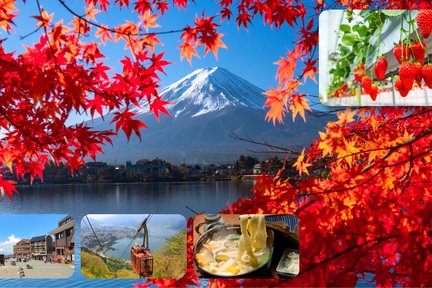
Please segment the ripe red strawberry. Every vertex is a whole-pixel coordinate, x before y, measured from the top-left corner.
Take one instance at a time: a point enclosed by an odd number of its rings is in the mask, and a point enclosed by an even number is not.
[[[380,80],[384,79],[386,72],[388,64],[386,58],[382,57],[380,57],[377,61],[374,67],[375,76],[377,80]]]
[[[424,65],[422,69],[422,76],[427,86],[432,89],[432,65],[431,63],[427,63],[429,64]]]
[[[410,62],[403,62],[399,68],[399,73],[400,79],[406,90],[411,90],[412,88],[413,83],[417,74],[417,68],[415,64]]]
[[[355,82],[359,83],[361,82],[364,75],[364,72],[363,71],[359,71],[354,73]]]
[[[369,94],[371,90],[372,83],[371,79],[367,76],[363,77],[361,84],[364,90],[367,94]]]
[[[377,97],[378,91],[378,86],[374,85],[373,86],[372,84],[371,89],[370,93],[369,93],[372,100],[375,101]]]
[[[341,88],[342,88],[343,91],[346,91],[348,87],[347,83],[344,83]]]
[[[411,55],[411,51],[408,46],[399,44],[395,46],[393,50],[393,53],[399,64],[401,64],[401,63],[409,60]]]
[[[425,54],[426,44],[422,41],[416,41],[418,42],[413,42],[411,46],[414,59],[419,62],[423,65],[424,64]]]
[[[415,64],[417,72],[415,79],[420,88],[422,87],[422,64],[421,64],[418,62],[415,63]]]
[[[432,31],[432,20],[431,22],[432,16],[432,10],[420,10],[417,16],[416,21],[418,27],[420,32],[425,39],[429,37]]]
[[[405,89],[405,88],[400,78],[398,78],[395,82],[395,86],[397,91],[399,91],[399,92],[402,97],[406,97],[408,95],[409,91]]]

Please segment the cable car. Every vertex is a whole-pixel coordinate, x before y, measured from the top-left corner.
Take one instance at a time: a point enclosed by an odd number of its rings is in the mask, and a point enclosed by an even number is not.
[[[152,275],[153,271],[153,256],[150,252],[150,249],[142,247],[137,244],[135,244],[135,245],[131,247],[131,262],[137,274],[141,277],[148,277]]]
[[[141,277],[150,277],[153,273],[153,256],[150,251],[149,247],[148,238],[148,234],[147,221],[150,217],[150,214],[142,223],[140,227],[137,230],[133,239],[137,237],[141,231],[144,231],[143,241],[142,245],[134,244],[131,248],[130,253],[131,257],[130,259],[133,266],[137,274]]]

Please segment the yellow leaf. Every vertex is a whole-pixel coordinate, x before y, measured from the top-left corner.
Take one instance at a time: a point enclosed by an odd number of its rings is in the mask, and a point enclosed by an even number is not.
[[[308,175],[309,175],[308,169],[307,168],[313,165],[305,162],[304,158],[305,156],[304,151],[305,153],[305,149],[303,149],[301,154],[297,159],[297,160],[293,165],[294,169],[295,167],[301,176],[303,172],[304,173]]]

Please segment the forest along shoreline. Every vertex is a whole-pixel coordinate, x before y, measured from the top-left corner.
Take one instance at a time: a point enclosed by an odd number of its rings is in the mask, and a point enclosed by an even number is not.
[[[289,159],[284,167],[284,162],[277,157],[269,157],[261,161],[255,157],[241,155],[233,164],[227,164],[189,165],[185,164],[175,165],[158,158],[152,160],[142,159],[133,164],[130,160],[123,164],[114,165],[103,162],[89,162],[82,166],[80,171],[76,171],[72,174],[70,168],[61,163],[58,167],[52,163],[46,165],[43,174],[44,178],[43,183],[39,177],[34,178],[33,184],[69,184],[92,183],[128,183],[159,182],[226,181],[243,181],[254,180],[263,173],[267,175],[275,175],[279,170],[284,168],[282,175],[288,177],[297,175],[296,171],[292,168],[293,160]],[[15,171],[11,171],[7,167],[3,167],[5,179],[14,181],[19,185],[31,185],[30,176],[26,175],[23,179],[16,176]]]

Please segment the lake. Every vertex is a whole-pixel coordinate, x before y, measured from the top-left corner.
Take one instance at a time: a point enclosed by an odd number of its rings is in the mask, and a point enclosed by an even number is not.
[[[0,201],[0,213],[27,213],[31,214],[46,213],[72,214],[81,216],[87,214],[101,214],[106,213],[111,214],[134,213],[138,214],[155,213],[167,213],[182,214],[187,218],[194,214],[185,207],[188,206],[198,212],[214,213],[225,208],[227,202],[232,203],[240,197],[246,197],[250,195],[250,191],[253,185],[253,181],[220,181],[216,182],[176,182],[109,184],[77,184],[55,185],[18,186],[19,195],[14,195],[12,205],[6,197]]]
[[[87,214],[145,214],[149,213],[158,214],[181,214],[187,218],[195,215],[185,207],[188,206],[198,212],[215,213],[226,208],[227,202],[231,203],[241,197],[247,197],[251,195],[250,191],[253,185],[252,181],[223,181],[219,182],[192,182],[158,183],[92,184],[43,185],[27,186],[18,186],[19,195],[15,195],[12,203],[5,197],[0,202],[0,214],[31,214],[48,213],[69,214],[76,219],[75,224],[75,270],[73,276],[68,279],[0,279],[0,287],[131,287],[135,283],[143,283],[141,279],[126,279],[108,280],[90,279],[84,278],[80,272],[80,241],[79,237],[80,219]],[[123,246],[128,245],[121,242],[117,245]],[[207,286],[203,279],[202,285]]]
[[[181,230],[165,229],[158,227],[153,227],[149,226],[149,246],[152,252],[154,252],[162,247],[167,239],[175,234]],[[131,238],[124,238],[116,240],[109,251],[107,251],[108,256],[127,259],[128,261],[130,258],[130,252],[129,254],[130,249],[135,243],[142,244],[142,237],[137,237],[133,242]]]

